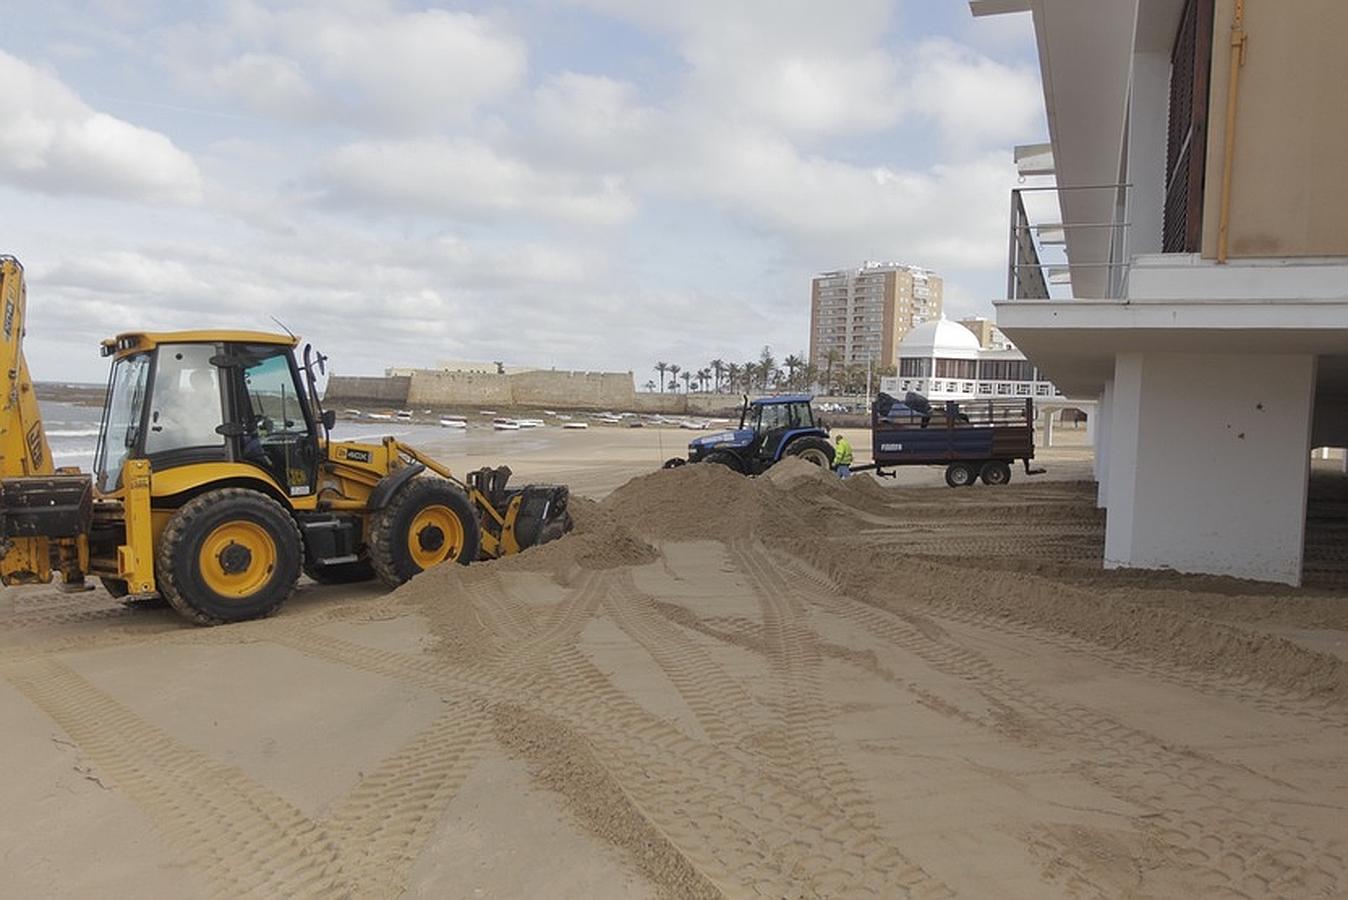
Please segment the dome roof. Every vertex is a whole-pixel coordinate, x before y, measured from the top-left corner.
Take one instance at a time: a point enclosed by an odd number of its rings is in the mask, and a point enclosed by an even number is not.
[[[901,341],[898,351],[899,356],[905,358],[938,357],[975,358],[981,348],[977,337],[965,326],[942,317],[921,324],[910,330]]]

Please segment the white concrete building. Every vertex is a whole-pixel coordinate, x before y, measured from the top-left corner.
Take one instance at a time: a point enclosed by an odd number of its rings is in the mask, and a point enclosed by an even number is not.
[[[1348,168],[1343,165],[1348,109],[1335,85],[1348,84],[1348,54],[1325,35],[1348,35],[1348,2],[1327,0],[970,0],[974,16],[1021,12],[1033,16],[1051,142],[1016,150],[1024,175],[1054,177],[1055,187],[1013,190],[1007,299],[997,303],[999,327],[1069,396],[1099,399],[1096,470],[1100,505],[1107,509],[1105,564],[1110,567],[1161,567],[1295,584],[1301,581],[1309,461],[1313,447],[1348,445]]]

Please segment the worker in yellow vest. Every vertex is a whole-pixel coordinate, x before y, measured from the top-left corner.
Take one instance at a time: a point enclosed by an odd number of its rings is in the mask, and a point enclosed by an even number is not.
[[[840,477],[844,479],[850,477],[850,467],[853,461],[853,447],[842,432],[838,432],[835,437],[834,469]]]

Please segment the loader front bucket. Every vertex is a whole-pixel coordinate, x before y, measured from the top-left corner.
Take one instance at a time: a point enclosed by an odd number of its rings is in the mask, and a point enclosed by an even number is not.
[[[487,467],[468,474],[467,485],[504,520],[520,550],[555,540],[571,530],[573,523],[568,509],[569,491],[566,486],[541,484],[512,488],[507,486],[512,471],[506,466],[493,468]],[[499,540],[504,537],[497,532],[496,523],[484,516],[483,527]]]

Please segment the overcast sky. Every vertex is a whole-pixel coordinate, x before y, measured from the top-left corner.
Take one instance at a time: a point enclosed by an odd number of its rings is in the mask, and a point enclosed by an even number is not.
[[[634,370],[642,384],[656,359],[697,367],[718,356],[743,362],[767,342],[781,355],[806,349],[810,274],[880,258],[930,267],[945,276],[948,313],[988,313],[1004,286],[1008,192],[1015,182],[1011,145],[1047,139],[1030,20],[1021,15],[974,21],[964,0],[588,0],[436,5],[359,0],[312,3],[9,0],[0,60],[2,247],[26,263],[29,285],[28,360],[38,380],[104,380],[96,342],[121,330],[235,327],[275,330],[272,315],[331,354],[335,371],[354,374],[448,359],[501,359],[513,364]]]

